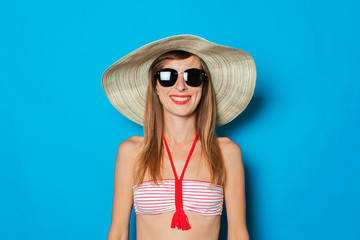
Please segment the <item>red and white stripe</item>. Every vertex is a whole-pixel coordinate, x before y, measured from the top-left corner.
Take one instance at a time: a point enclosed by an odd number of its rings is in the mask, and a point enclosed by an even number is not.
[[[162,184],[159,180],[159,185],[157,185],[152,181],[145,181],[139,186],[133,186],[134,206],[136,214],[158,214],[166,212],[174,211],[176,210],[175,201],[175,179],[164,179]],[[184,179],[182,182],[182,187],[183,209],[204,215],[221,215],[223,208],[223,188],[220,186],[206,181],[194,180],[188,180]]]

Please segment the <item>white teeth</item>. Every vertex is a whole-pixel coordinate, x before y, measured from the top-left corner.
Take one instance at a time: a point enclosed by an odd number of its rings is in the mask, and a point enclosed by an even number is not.
[[[177,101],[185,101],[189,99],[191,97],[179,97],[171,96],[171,98]]]

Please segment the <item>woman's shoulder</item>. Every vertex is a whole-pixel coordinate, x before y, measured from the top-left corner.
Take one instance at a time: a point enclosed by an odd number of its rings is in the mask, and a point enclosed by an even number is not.
[[[242,154],[239,145],[230,139],[226,137],[218,137],[218,140],[224,159],[225,162],[230,162],[242,160]]]
[[[130,160],[134,160],[136,159],[140,149],[141,149],[143,145],[144,137],[138,136],[134,136],[125,140],[119,144],[118,151],[117,153],[118,159],[122,159],[125,158]]]
[[[234,151],[233,150],[241,151],[240,148],[237,143],[236,143],[227,137],[218,137],[218,141],[220,145],[221,148],[223,148],[222,150]]]
[[[122,146],[120,147],[127,148],[134,148],[138,147],[142,145],[144,140],[144,137],[138,136],[134,136],[132,137],[131,137],[125,140],[121,143],[120,143],[119,147]]]

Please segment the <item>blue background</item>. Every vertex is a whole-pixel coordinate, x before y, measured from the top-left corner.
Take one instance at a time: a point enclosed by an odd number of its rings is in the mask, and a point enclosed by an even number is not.
[[[176,34],[195,34],[216,43],[243,49],[255,58],[258,76],[254,97],[245,112],[229,124],[217,129],[218,135],[229,137],[241,147],[246,174],[247,221],[250,238],[254,240],[359,239],[360,192],[359,161],[360,114],[359,110],[360,22],[358,1],[287,1],[283,0],[267,1],[76,1],[14,1],[1,1],[0,8],[0,189],[0,239],[38,240],[77,239],[106,239],[111,219],[114,164],[118,145],[124,140],[134,135],[143,135],[142,128],[124,117],[108,102],[101,85],[101,77],[104,70],[121,57],[147,43]],[[135,215],[132,213],[130,238],[135,239]],[[222,222],[221,239],[226,239],[226,222]]]

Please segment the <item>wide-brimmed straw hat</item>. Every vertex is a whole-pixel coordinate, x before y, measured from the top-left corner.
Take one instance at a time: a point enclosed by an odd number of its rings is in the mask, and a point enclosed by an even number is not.
[[[217,126],[223,125],[231,121],[241,113],[248,105],[253,95],[256,81],[256,70],[254,60],[249,54],[242,50],[216,44],[199,37],[191,35],[178,35],[156,41],[148,44],[136,50],[125,56],[110,66],[104,73],[102,77],[102,85],[108,98],[114,107],[127,118],[143,126],[143,120],[145,108],[146,94],[149,78],[149,69],[152,63],[161,55],[169,51],[176,50],[183,50],[194,54],[200,57],[206,64],[210,72],[211,80],[216,94]]]

